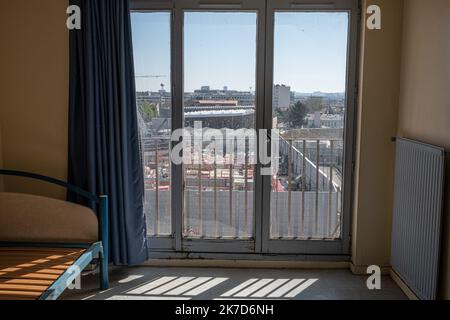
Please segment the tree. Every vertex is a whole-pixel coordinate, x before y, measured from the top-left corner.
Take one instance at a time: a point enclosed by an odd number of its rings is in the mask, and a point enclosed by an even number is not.
[[[292,104],[284,115],[282,120],[287,126],[293,129],[296,128],[300,128],[306,123],[305,119],[307,115],[307,108],[304,104],[299,101],[293,105]]]
[[[315,96],[310,96],[305,102],[305,104],[307,108],[311,113],[318,112],[322,111],[324,103],[324,101],[323,97]]]
[[[153,118],[157,116],[157,107],[155,103],[151,103],[147,101],[144,101],[141,105],[141,112],[142,116],[145,121],[146,122],[150,122]]]

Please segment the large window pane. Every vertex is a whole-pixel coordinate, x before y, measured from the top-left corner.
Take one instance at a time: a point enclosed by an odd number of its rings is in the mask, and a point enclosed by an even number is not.
[[[198,123],[205,129],[216,129],[223,133],[228,129],[253,129],[255,125],[255,94],[256,56],[256,13],[246,12],[186,12],[184,18],[184,110],[185,128],[192,129]],[[193,157],[201,160],[196,164],[185,164],[184,178],[185,180],[183,230],[184,237],[227,238],[252,238],[254,233],[253,195],[254,185],[254,167],[249,160],[251,156],[246,148],[242,149],[248,139],[235,140],[232,135],[224,136],[234,148],[227,148],[220,157],[226,163],[216,164],[211,160],[220,156],[212,154],[206,149],[207,143],[203,143],[200,148],[189,150]]]
[[[271,238],[312,239],[339,239],[341,235],[342,192],[343,174],[343,138],[346,107],[346,80],[349,14],[345,12],[275,12],[273,114],[275,127],[280,130],[280,145],[278,174],[273,177],[271,200]]]
[[[147,230],[149,235],[156,236],[165,236],[171,234],[171,162],[169,158],[171,130],[171,110],[172,106],[170,89],[171,85],[170,79],[171,71],[170,61],[171,53],[170,39],[171,35],[170,26],[171,16],[170,12],[149,12],[147,13],[132,13],[132,24],[137,98],[138,118],[142,143],[141,147],[143,158],[145,181],[145,204],[144,208],[147,219]]]

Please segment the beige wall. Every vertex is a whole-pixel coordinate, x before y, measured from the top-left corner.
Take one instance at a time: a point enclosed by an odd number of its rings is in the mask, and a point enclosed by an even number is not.
[[[401,80],[400,108],[399,117],[399,135],[442,146],[450,150],[450,0],[406,0],[405,4],[404,17],[404,29]],[[450,188],[447,188],[446,200],[445,229],[444,233],[442,275],[441,297],[450,299]],[[450,181],[450,169],[448,173],[448,181]]]
[[[2,129],[3,165],[8,168],[32,171],[59,178],[66,179],[67,147],[68,87],[68,31],[65,26],[67,1],[63,0],[0,1],[0,31],[1,51],[0,68],[1,72],[0,83],[0,125]],[[39,183],[31,183],[27,180],[7,178],[4,185],[8,191],[30,192],[52,196],[64,197],[64,192],[59,189]]]
[[[357,272],[365,272],[365,267],[374,264],[381,266],[389,266],[391,224],[392,216],[394,157],[394,146],[391,142],[391,138],[397,134],[400,59],[401,47],[403,0],[367,0],[364,8],[371,4],[380,5],[382,12],[382,30],[369,30],[364,26],[361,48],[362,52],[362,58],[360,70],[360,92],[358,112],[357,155],[355,170],[355,186],[352,246],[352,261]]]
[[[3,168],[3,163],[2,146],[2,139],[1,124],[0,127],[0,168]],[[4,190],[3,182],[3,178],[0,174],[0,192]]]

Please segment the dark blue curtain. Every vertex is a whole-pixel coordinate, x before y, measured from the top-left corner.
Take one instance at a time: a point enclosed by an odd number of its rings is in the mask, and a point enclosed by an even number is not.
[[[70,85],[69,118],[69,182],[97,194],[105,194],[109,196],[110,222],[110,260],[117,265],[135,265],[147,260],[146,225],[143,210],[144,184],[140,153],[139,134],[136,109],[130,14],[128,0],[72,0],[71,4],[80,6],[81,12],[81,29],[70,31]],[[70,194],[68,200],[85,204],[82,200]]]

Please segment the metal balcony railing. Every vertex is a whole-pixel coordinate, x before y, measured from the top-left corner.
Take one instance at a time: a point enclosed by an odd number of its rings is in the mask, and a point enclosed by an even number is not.
[[[271,228],[271,238],[304,239],[335,239],[340,238],[342,182],[342,161],[343,149],[342,139],[332,140],[328,138],[311,140],[302,138],[288,138],[280,137],[280,168],[272,183]]]
[[[325,137],[321,139],[292,135],[280,136],[279,168],[277,174],[272,177],[270,218],[271,224],[271,237],[275,239],[320,240],[340,239],[341,212],[343,139]],[[254,183],[255,167],[250,160],[255,155],[248,152],[246,147],[245,162],[240,164],[235,162],[239,154],[225,154],[224,158],[233,157],[232,163],[218,164],[203,153],[201,164],[184,165],[184,197],[183,236],[194,238],[233,239],[249,239],[254,237]],[[171,207],[170,192],[171,188],[170,136],[159,135],[142,141],[146,191],[145,211],[147,216],[149,235],[154,236],[166,236],[171,234]]]

